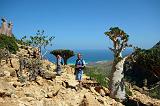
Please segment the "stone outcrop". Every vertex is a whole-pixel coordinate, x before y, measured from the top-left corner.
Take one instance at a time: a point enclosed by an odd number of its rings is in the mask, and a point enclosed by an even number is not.
[[[128,100],[126,104],[128,106],[129,105],[131,105],[142,106],[140,105],[145,106],[160,106],[160,100],[156,99],[154,99],[144,94],[140,93],[140,92],[135,90],[131,90],[132,94],[132,96],[129,96]]]

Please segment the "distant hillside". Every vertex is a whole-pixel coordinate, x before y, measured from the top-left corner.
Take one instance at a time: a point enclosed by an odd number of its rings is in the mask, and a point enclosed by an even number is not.
[[[149,94],[153,97],[158,98],[160,98],[160,90],[158,90],[160,85],[159,86],[160,82],[160,42],[157,43],[157,44],[150,49],[139,49],[133,53],[135,62],[134,62],[130,60],[126,61],[125,66],[125,76],[127,80],[133,84],[138,86],[142,88],[143,87],[148,87],[146,88],[151,90],[149,90]]]
[[[160,41],[155,45],[154,44],[153,48],[160,48]]]

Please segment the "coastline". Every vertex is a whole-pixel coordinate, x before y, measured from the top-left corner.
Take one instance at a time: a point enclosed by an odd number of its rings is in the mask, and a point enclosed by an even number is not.
[[[98,61],[94,61],[86,62],[86,65],[95,64],[101,64],[109,62],[109,60],[102,60]],[[75,65],[75,63],[73,62],[68,62],[68,65]]]

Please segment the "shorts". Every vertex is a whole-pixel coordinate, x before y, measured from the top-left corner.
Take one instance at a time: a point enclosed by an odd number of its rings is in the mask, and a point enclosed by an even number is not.
[[[82,80],[83,70],[77,70],[76,73],[76,80],[81,81]]]

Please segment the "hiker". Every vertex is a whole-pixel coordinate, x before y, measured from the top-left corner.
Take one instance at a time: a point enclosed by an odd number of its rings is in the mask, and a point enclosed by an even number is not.
[[[62,57],[59,55],[57,55],[57,66],[56,71],[58,76],[59,75],[60,77],[62,70],[62,64],[63,66]]]
[[[80,86],[82,86],[81,79],[82,81],[83,70],[85,67],[85,62],[82,58],[81,54],[79,52],[77,55],[77,59],[75,65],[75,70],[76,80],[78,80]]]

